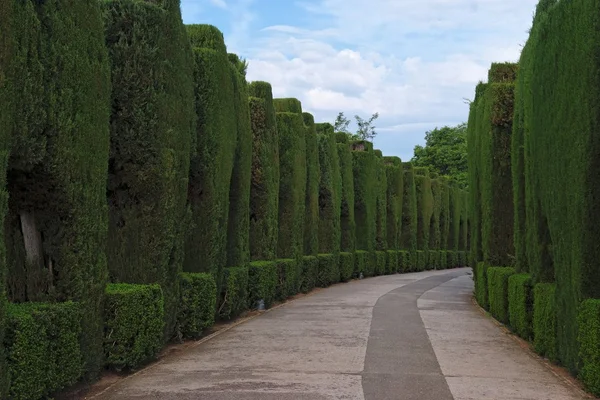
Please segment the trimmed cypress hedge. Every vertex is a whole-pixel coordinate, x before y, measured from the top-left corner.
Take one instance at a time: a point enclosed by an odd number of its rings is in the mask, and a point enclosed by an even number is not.
[[[484,309],[489,310],[488,291],[488,278],[487,274],[488,266],[485,262],[478,262],[474,270],[475,297],[479,305]]]
[[[325,135],[319,134],[318,139],[320,174],[318,199],[319,209],[318,235],[319,253],[331,253],[336,255],[340,252],[341,238],[341,203],[342,187],[341,176],[338,158],[337,146],[334,135]]]
[[[286,112],[298,114],[303,114],[301,103],[298,99],[294,98],[278,98],[273,101],[275,112],[277,113]]]
[[[76,382],[81,376],[84,370],[84,357],[80,348],[81,322],[81,309],[78,303],[67,302],[53,304],[35,303],[9,304],[7,315],[7,331],[3,346],[7,353],[7,372],[10,377],[10,384],[5,387],[3,391],[8,390],[9,398],[17,400],[37,399],[44,398]]]
[[[248,267],[229,267],[224,269],[224,276],[222,290],[218,312],[219,317],[225,319],[230,319],[238,316],[247,309],[248,296],[249,274]]]
[[[216,277],[217,293],[221,293],[223,270],[227,262],[227,230],[222,227],[228,226],[230,185],[236,152],[238,124],[237,118],[233,118],[236,106],[236,97],[231,66],[222,33],[212,25],[188,25],[187,28],[195,60],[195,71],[194,76],[197,125],[195,138],[196,150],[191,160],[188,193],[188,201],[191,208],[192,225],[186,240],[185,251],[184,272],[210,272]]]
[[[305,211],[306,173],[307,175],[305,129],[302,114],[288,112],[276,113],[279,138],[280,184],[279,190],[278,245],[277,255],[281,258],[300,258],[303,252],[303,240]]]
[[[439,251],[437,250],[430,250],[426,253],[428,253],[428,262],[425,269],[429,270],[434,269],[438,269],[439,263]]]
[[[461,213],[462,203],[459,189],[450,185],[448,198],[449,206],[449,220],[447,249],[457,253],[459,249],[460,223],[461,219]]]
[[[443,269],[452,268],[448,265],[447,260],[447,251],[445,250],[441,250],[439,251],[438,262],[438,269]]]
[[[329,123],[317,123],[316,122],[315,127],[317,134],[334,134],[334,126]]]
[[[352,252],[356,250],[356,234],[354,184],[353,167],[353,157],[348,143],[337,143],[339,165],[341,178],[341,211],[340,215],[341,243],[340,247],[341,251]]]
[[[428,252],[427,252],[423,250],[417,250],[416,253],[416,267],[415,271],[424,271],[427,269],[428,261]]]
[[[410,163],[403,163],[402,165],[404,170],[403,185],[402,219],[401,226],[400,247],[404,250],[408,251],[413,260],[413,267],[416,267],[417,235],[418,218],[417,207],[417,196],[414,172],[414,166]]]
[[[106,285],[104,351],[107,365],[117,370],[126,369],[135,369],[156,357],[163,344],[164,316],[164,300],[161,287],[157,284],[150,285],[128,284],[119,283]]]
[[[556,292],[556,285],[551,283],[539,283],[534,286],[534,292],[533,296],[534,300],[533,325],[534,345],[535,351],[553,361],[557,361],[557,315]]]
[[[303,293],[307,293],[311,291],[316,287],[317,277],[319,269],[319,261],[317,256],[303,256],[302,261],[302,271],[300,275],[301,282],[300,283],[300,291]]]
[[[354,274],[355,277],[360,277],[361,275],[366,276],[367,265],[369,262],[368,258],[369,252],[362,250],[356,250],[354,254],[355,255]]]
[[[578,334],[578,340],[580,347],[581,369],[579,373],[580,378],[588,390],[596,395],[600,395],[600,299],[587,299],[579,307],[577,320],[579,329]]]
[[[375,165],[376,177],[376,250],[380,251],[384,251],[388,248],[387,237],[387,177],[385,163],[382,154],[380,150],[375,150],[374,153],[376,157]]]
[[[442,185],[438,177],[431,179],[431,190],[433,202],[432,205],[432,212],[429,227],[429,243],[428,248],[431,250],[435,250],[441,248],[441,226],[440,215],[441,217]]]
[[[487,269],[488,296],[489,308],[491,314],[499,321],[506,324],[509,323],[509,299],[508,284],[510,276],[515,274],[515,270],[510,267],[491,267]]]
[[[304,231],[304,255],[317,255],[319,251],[319,226],[320,222],[319,207],[319,191],[320,179],[319,168],[320,164],[319,141],[316,131],[313,114],[304,112],[303,115],[304,122],[306,129],[306,154],[307,162],[306,191]]]
[[[352,142],[352,154],[354,185],[354,205],[356,229],[356,248],[361,250],[370,251],[375,250],[376,230],[376,158],[372,150],[372,144],[368,142]]]
[[[387,209],[387,215],[386,219],[387,223],[387,248],[393,250],[399,250],[401,242],[402,220],[403,197],[404,191],[404,172],[400,157],[384,157],[387,185],[387,189],[386,193],[387,197],[386,203]]]
[[[108,184],[109,226],[107,257],[112,282],[147,284],[159,283],[163,290],[166,322],[165,340],[172,335],[176,321],[178,294],[177,277],[181,269],[183,242],[186,232],[188,179],[192,138],[196,120],[194,109],[193,74],[194,67],[187,36],[178,10],[166,10],[161,6],[146,2],[126,0],[103,1],[106,30],[106,40],[112,66],[112,103],[110,152]]]
[[[353,278],[352,277],[354,272],[355,258],[355,254],[350,252],[340,252],[339,256],[339,260],[340,282],[346,282]]]
[[[250,256],[252,261],[271,260],[276,257],[278,232],[279,178],[279,143],[276,120],[273,104],[271,84],[257,80],[249,85],[250,96],[249,101],[251,124],[253,139],[251,177],[250,206]]]
[[[509,277],[508,287],[509,322],[512,329],[521,337],[527,340],[531,340],[533,332],[532,328],[533,306],[533,293],[532,280],[530,274],[516,274]]]
[[[201,336],[205,330],[211,327],[214,323],[215,313],[217,298],[217,289],[215,280],[213,275],[209,273],[180,273],[179,277],[180,281],[180,294],[179,309],[177,317],[177,326],[178,336],[184,338],[197,338]]]
[[[449,200],[450,194],[450,183],[448,177],[442,176],[440,179],[440,213],[439,217],[440,235],[440,249],[445,250],[449,248],[450,222],[450,204]]]
[[[339,258],[336,254],[319,254],[318,256],[319,262],[319,266],[317,278],[317,287],[326,287],[334,283],[338,283],[340,281]]]
[[[278,259],[276,260],[278,279],[275,294],[275,300],[282,301],[297,294],[299,290],[300,281],[300,277],[299,275],[301,266],[299,264],[296,259]]]
[[[386,273],[387,259],[387,252],[385,251],[376,251],[375,254],[375,268],[374,275],[378,276],[379,275],[385,275]]]
[[[431,188],[431,180],[429,176],[429,171],[425,168],[420,167],[414,169],[415,177],[414,177],[417,196],[417,248],[427,252],[429,249],[430,233],[431,223],[433,212],[433,194]]]
[[[248,295],[249,303],[249,307],[253,309],[256,308],[259,301],[264,301],[265,308],[269,308],[273,303],[276,297],[277,290],[279,279],[277,262],[273,261],[255,261],[250,263],[249,272]]]
[[[252,166],[253,132],[250,111],[248,83],[240,71],[241,62],[238,56],[234,54],[228,54],[233,85],[235,120],[237,127],[237,140],[233,167],[229,191],[229,208],[227,242],[227,255],[226,266],[231,267],[245,266],[250,260],[250,240],[249,236],[250,224],[250,191]]]
[[[399,258],[399,254],[398,250],[387,250],[387,252],[385,274],[394,274],[398,272]]]

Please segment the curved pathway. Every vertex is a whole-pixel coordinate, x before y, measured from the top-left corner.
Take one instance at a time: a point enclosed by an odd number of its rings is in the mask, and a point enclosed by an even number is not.
[[[513,399],[583,399],[584,395],[564,383],[521,347],[471,303],[473,284],[469,268],[377,277],[335,286],[301,298],[240,325],[182,354],[175,355],[119,383],[95,398],[99,400],[111,399],[278,400],[368,400],[417,399],[422,400]]]

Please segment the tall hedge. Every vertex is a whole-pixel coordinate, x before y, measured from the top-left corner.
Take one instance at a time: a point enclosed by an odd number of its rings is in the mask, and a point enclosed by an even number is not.
[[[375,185],[376,189],[376,249],[382,251],[386,251],[388,246],[387,239],[387,178],[385,164],[381,150],[375,150],[374,153],[376,157],[375,163],[376,179]]]
[[[317,134],[334,134],[334,126],[329,123],[317,123],[316,122],[315,127]]]
[[[280,112],[276,113],[279,138],[280,179],[278,221],[278,246],[277,257],[298,259],[303,253],[303,240],[305,211],[306,174],[307,176],[305,128],[302,115],[298,113],[286,112]]]
[[[303,113],[306,136],[306,162],[307,168],[305,202],[304,242],[304,255],[317,255],[319,251],[319,235],[318,231],[319,225],[319,161],[320,157],[319,150],[319,145],[313,115],[309,113]]]
[[[96,1],[48,0],[43,2],[3,1],[0,10],[0,21],[2,25],[0,65],[0,105],[2,109],[0,120],[0,134],[3,140],[0,150],[0,183],[4,183],[0,193],[0,214],[3,219],[8,205],[8,217],[4,225],[6,230],[6,264],[0,259],[0,282],[6,274],[9,299],[16,301],[80,301],[83,313],[81,344],[85,359],[85,370],[90,375],[96,374],[102,366],[102,293],[107,278],[105,249],[107,233],[106,186],[109,153],[110,81],[110,65],[104,41],[104,30],[100,7]],[[0,332],[4,321],[4,284],[0,292]]]
[[[417,198],[414,169],[413,164],[407,162],[402,163],[403,171],[403,190],[402,213],[400,244],[401,249],[409,251],[409,254],[413,256],[413,262],[415,257],[415,253],[417,249],[417,227],[418,223]]]
[[[387,184],[387,200],[386,204],[387,208],[387,239],[388,249],[393,250],[400,250],[402,223],[402,216],[404,185],[404,172],[400,157],[384,157],[385,168]]]
[[[348,252],[353,252],[356,248],[356,234],[354,186],[353,167],[353,159],[348,143],[337,143],[337,149],[341,178],[341,189],[342,187],[341,198],[340,224],[341,232],[341,251]]]
[[[440,179],[441,192],[440,195],[440,214],[439,218],[440,234],[440,249],[444,250],[448,249],[448,245],[450,232],[450,205],[449,201],[450,193],[450,182],[448,178],[443,175]]]
[[[429,227],[429,249],[434,250],[441,248],[441,228],[440,223],[442,195],[442,185],[439,177],[431,178],[431,189],[433,201],[432,214]]]
[[[237,126],[237,141],[234,162],[229,191],[229,210],[227,244],[227,258],[226,265],[231,267],[246,266],[250,259],[249,243],[250,215],[250,195],[253,137],[250,114],[248,85],[245,76],[241,73],[243,63],[236,54],[229,54],[230,66],[234,92],[234,116]]]
[[[373,152],[371,143],[367,142],[356,142],[351,144],[352,148],[354,186],[354,190],[356,234],[356,248],[359,250],[371,251],[375,250],[376,230],[376,158]]]
[[[277,252],[279,188],[279,139],[273,102],[271,85],[266,82],[256,81],[249,84],[249,100],[252,135],[252,155],[250,201],[250,256],[252,261],[269,260],[274,260]]]
[[[425,168],[419,167],[414,169],[415,173],[414,181],[415,180],[417,207],[417,246],[419,250],[424,250],[426,253],[429,249],[430,226],[433,213],[434,201],[431,185],[431,179],[429,175],[429,171]]]
[[[318,134],[319,158],[320,171],[319,188],[319,214],[318,231],[319,253],[332,254],[335,256],[339,253],[341,244],[341,208],[342,186],[340,167],[335,136],[331,134]]]
[[[460,231],[460,219],[462,202],[459,189],[451,185],[449,188],[449,222],[447,248],[453,251],[458,252]]]
[[[517,107],[521,107],[517,114],[523,121],[524,131],[525,185],[528,263],[535,282],[556,278],[557,337],[558,357],[573,373],[577,370],[579,358],[577,311],[582,300],[600,297],[600,270],[598,262],[600,258],[600,215],[598,208],[600,193],[600,160],[597,156],[600,146],[597,127],[600,123],[600,115],[597,111],[600,104],[600,62],[597,56],[600,36],[600,21],[597,17],[597,2],[542,1],[538,6],[530,36],[521,56],[517,86]]]
[[[196,120],[194,109],[193,74],[193,59],[179,9],[166,9],[149,2],[112,0],[103,2],[106,31],[106,38],[112,66],[112,85],[111,146],[107,195],[109,207],[109,230],[107,252],[109,271],[113,282],[144,284],[158,283],[162,286],[165,304],[166,332],[167,337],[173,332],[179,295],[177,277],[181,270],[186,219],[188,215],[187,196],[191,146]]]
[[[235,89],[230,64],[222,33],[212,25],[188,25],[187,28],[193,50],[195,62],[194,83],[197,126],[195,138],[196,148],[191,161],[189,178],[188,201],[191,208],[191,225],[185,245],[185,259],[183,268],[187,272],[211,272],[215,277],[218,294],[221,290],[223,270],[227,261],[227,230],[223,228],[228,226],[230,185],[236,153],[238,124],[237,118],[233,118],[236,111]]]
[[[295,113],[302,115],[303,112],[301,103],[298,99],[294,98],[275,98],[274,101],[274,108],[276,113],[285,112]]]

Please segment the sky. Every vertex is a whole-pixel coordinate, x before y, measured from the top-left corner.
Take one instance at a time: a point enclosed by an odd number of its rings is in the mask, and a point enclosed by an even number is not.
[[[401,157],[403,161],[410,161],[416,144],[424,145],[426,131],[447,125],[452,126],[466,121],[468,117],[468,101],[473,99],[476,83],[487,80],[487,71],[492,62],[518,61],[521,49],[527,38],[537,0],[181,0],[182,13],[185,24],[213,24],[223,32],[228,50],[248,60],[247,80],[265,80],[272,84],[274,97],[296,97],[302,102],[303,111],[313,113],[317,122],[333,122],[340,111],[353,120],[356,114],[365,119],[377,112],[375,146],[386,155]]]

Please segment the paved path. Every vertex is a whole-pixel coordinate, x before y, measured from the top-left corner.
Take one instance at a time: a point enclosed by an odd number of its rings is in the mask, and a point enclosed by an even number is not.
[[[119,383],[96,399],[293,400],[395,400],[546,399],[559,400],[582,399],[581,395],[566,385],[520,347],[487,317],[481,314],[471,302],[473,283],[468,269],[459,269],[379,277],[338,285],[292,302],[238,326],[180,355],[169,357],[161,363]]]

